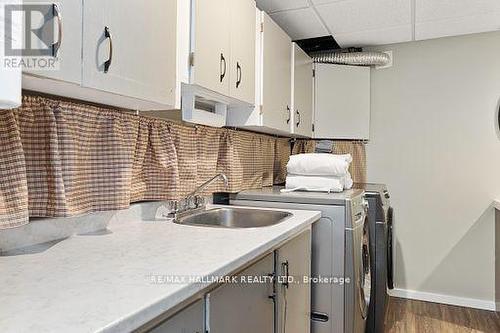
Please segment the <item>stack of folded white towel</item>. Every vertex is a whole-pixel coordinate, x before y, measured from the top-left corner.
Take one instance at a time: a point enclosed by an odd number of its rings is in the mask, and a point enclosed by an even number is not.
[[[310,153],[304,154],[292,155],[287,165],[286,188],[282,191],[294,191],[298,190],[307,191],[332,192],[342,192],[343,190],[352,188],[353,183],[349,169],[352,158],[351,154],[337,155],[326,153]]]

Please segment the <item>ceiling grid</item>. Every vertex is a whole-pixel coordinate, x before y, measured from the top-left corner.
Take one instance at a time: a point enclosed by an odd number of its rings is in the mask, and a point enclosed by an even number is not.
[[[389,0],[257,0],[257,5],[268,13],[294,40],[318,37],[328,35],[332,35],[342,47],[379,45],[467,34],[481,32],[500,30],[500,0],[494,0]]]

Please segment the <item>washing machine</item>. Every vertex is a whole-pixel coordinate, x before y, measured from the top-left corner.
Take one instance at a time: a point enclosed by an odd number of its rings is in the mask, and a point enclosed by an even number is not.
[[[359,189],[349,190],[341,193],[299,192],[281,193],[282,187],[277,186],[256,190],[247,190],[231,196],[229,203],[235,205],[290,209],[297,209],[322,211],[322,218],[312,226],[312,276],[315,280],[311,284],[311,333],[364,333],[371,294],[371,273],[369,256],[369,232],[367,218],[367,204],[364,198],[364,191]]]
[[[355,184],[354,187],[365,191],[365,197],[369,204],[368,219],[370,233],[371,247],[370,252],[371,256],[372,278],[372,292],[367,321],[366,330],[367,333],[380,333],[384,332],[384,322],[386,314],[389,297],[388,290],[393,288],[392,238],[393,216],[393,209],[390,204],[390,195],[385,184],[378,184],[368,183],[366,184]]]

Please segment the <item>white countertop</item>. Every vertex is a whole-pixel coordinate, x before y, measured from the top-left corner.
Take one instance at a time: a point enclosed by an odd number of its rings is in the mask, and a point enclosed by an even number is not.
[[[4,333],[11,332],[120,332],[132,330],[138,327],[205,289],[209,284],[154,284],[150,276],[166,275],[173,276],[219,276],[230,273],[252,260],[269,251],[278,244],[302,231],[320,218],[320,212],[299,211],[289,210],[294,216],[279,224],[270,227],[249,229],[231,229],[178,225],[171,222],[138,222],[115,223],[108,226],[109,233],[76,236],[66,239],[39,253],[0,257],[0,331]]]

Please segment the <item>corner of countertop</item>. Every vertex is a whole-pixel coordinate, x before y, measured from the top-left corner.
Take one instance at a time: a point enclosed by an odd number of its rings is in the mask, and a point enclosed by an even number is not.
[[[493,201],[493,205],[495,209],[500,211],[500,199],[495,200]]]

